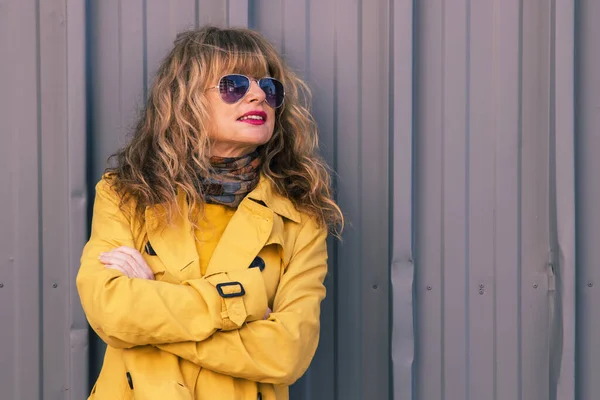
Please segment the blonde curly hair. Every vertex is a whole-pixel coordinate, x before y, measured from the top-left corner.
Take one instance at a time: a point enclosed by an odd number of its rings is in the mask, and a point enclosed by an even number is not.
[[[316,125],[309,111],[311,96],[308,86],[287,67],[274,47],[259,33],[248,29],[223,29],[211,26],[183,32],[178,35],[170,52],[159,67],[145,107],[142,111],[129,144],[110,157],[115,165],[107,169],[113,187],[121,196],[122,204],[134,200],[136,217],[143,219],[146,206],[160,204],[175,205],[178,191],[184,192],[191,207],[203,207],[205,197],[199,189],[199,175],[210,174],[209,156],[211,144],[207,130],[209,126],[209,107],[206,92],[223,74],[237,73],[255,77],[271,76],[281,81],[286,89],[285,103],[277,109],[274,133],[269,142],[258,148],[262,161],[261,173],[271,181],[277,193],[291,200],[297,209],[316,218],[320,225],[327,227],[337,235],[343,227],[343,216],[333,197],[329,170],[325,162],[317,153],[318,142]],[[193,227],[197,227],[196,213],[188,213]]]

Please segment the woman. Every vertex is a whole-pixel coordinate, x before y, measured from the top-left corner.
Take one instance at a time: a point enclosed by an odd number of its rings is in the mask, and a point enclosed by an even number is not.
[[[275,50],[262,36],[252,30],[207,28],[179,34],[172,50],[159,69],[147,103],[129,144],[114,156],[116,163],[97,184],[91,237],[83,252],[77,285],[85,313],[93,329],[108,345],[102,369],[90,399],[148,399],[275,400],[288,399],[288,387],[305,372],[316,350],[319,333],[319,309],[326,292],[323,283],[327,268],[326,233],[342,229],[343,216],[333,200],[326,165],[316,154],[316,127],[301,99],[308,100],[306,86],[284,64]]]

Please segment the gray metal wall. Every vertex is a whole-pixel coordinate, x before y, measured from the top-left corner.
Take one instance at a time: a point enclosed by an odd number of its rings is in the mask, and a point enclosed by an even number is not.
[[[597,41],[600,36],[600,26],[597,21],[600,14],[600,3],[592,0],[578,2],[576,18],[576,47],[578,56],[576,60],[576,100],[575,104],[576,126],[575,136],[576,150],[576,236],[577,273],[576,278],[577,295],[576,322],[576,399],[595,399],[600,391],[600,380],[598,374],[600,370],[600,347],[598,343],[600,336],[600,314],[597,309],[600,302],[600,248],[598,244],[600,236],[600,159],[597,154],[600,146],[600,46]]]
[[[574,373],[572,348],[562,353],[560,347],[574,337],[557,322],[566,311],[566,322],[573,323],[573,308],[564,309],[562,301],[572,306],[573,289],[559,286],[573,279],[573,166],[573,3],[541,0],[523,1],[420,1],[416,11],[416,50],[415,151],[416,247],[416,398],[421,399],[555,399],[557,367],[566,375]]]
[[[74,281],[82,248],[86,240],[85,121],[85,65],[84,0],[20,0],[16,1],[0,1],[0,136],[2,140],[0,147],[0,376],[0,400],[57,399],[62,398],[83,399],[87,393],[88,327],[79,303]]]
[[[375,0],[0,0],[0,134],[6,144],[0,147],[0,389],[0,399],[83,399],[99,369],[104,346],[87,329],[73,285],[79,256],[86,239],[86,200],[106,164],[106,158],[125,142],[157,66],[179,30],[206,24],[248,26],[264,33],[314,90],[314,112],[320,128],[322,152],[336,171],[337,197],[349,221],[343,243],[330,243],[331,259],[320,346],[309,372],[292,389],[292,399],[501,400],[593,400],[600,391],[600,321],[594,311],[600,281],[596,240],[600,235],[600,182],[593,173],[600,169],[596,155],[600,148],[600,49],[597,44],[600,6],[595,0]]]

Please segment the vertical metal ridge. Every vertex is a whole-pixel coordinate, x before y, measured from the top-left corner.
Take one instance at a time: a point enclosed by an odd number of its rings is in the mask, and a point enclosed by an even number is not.
[[[412,111],[412,127],[413,131],[412,152],[414,156],[412,161],[413,177],[411,184],[411,188],[413,195],[413,203],[411,207],[411,213],[414,219],[413,226],[411,227],[413,259],[413,266],[417,266],[420,262],[420,258],[419,249],[417,245],[417,238],[418,232],[417,227],[419,219],[418,215],[419,209],[417,200],[419,196],[418,192],[419,188],[418,181],[419,171],[418,158],[419,144],[418,133],[420,129],[419,110],[419,102],[422,96],[420,90],[420,76],[422,73],[419,68],[419,61],[422,53],[421,44],[422,40],[419,34],[418,28],[420,21],[420,7],[423,5],[418,0],[413,0],[413,50],[414,48],[412,64],[413,76]],[[419,354],[420,350],[418,289],[414,289],[413,299],[414,305],[413,321],[415,333],[414,344],[414,364],[412,380],[412,385],[414,389],[412,393],[415,399],[421,400],[418,375],[420,368],[420,363]],[[418,288],[419,283],[419,277],[415,268],[413,288]]]
[[[67,227],[67,253],[65,282],[72,282],[79,266],[77,260],[81,247],[84,243],[86,224],[84,215],[87,199],[85,192],[85,123],[86,111],[85,58],[87,49],[86,40],[86,0],[66,0],[66,38],[67,74],[66,78],[67,92],[66,114],[67,118],[67,204],[69,220]],[[69,388],[67,397],[73,400],[88,396],[89,356],[88,326],[83,312],[79,306],[79,300],[76,284],[67,284],[67,300],[69,305],[67,334],[69,351],[66,358],[68,367],[66,382]]]
[[[581,128],[583,124],[580,120],[581,111],[580,110],[581,82],[582,78],[578,72],[581,70],[581,60],[580,55],[582,50],[581,41],[581,18],[581,5],[579,1],[575,1],[573,10],[574,16],[574,49],[573,84],[574,97],[573,102],[573,113],[574,133],[583,132]],[[579,356],[581,345],[580,339],[581,335],[578,328],[582,310],[582,306],[579,300],[580,295],[577,290],[580,278],[581,272],[575,271],[575,306],[574,317],[575,329],[574,338],[575,342],[574,353],[574,397],[578,399],[582,398],[582,380],[579,371],[581,368],[581,360]],[[575,210],[574,221],[576,238],[579,232],[580,226],[580,217],[582,213],[580,208],[581,200],[578,199],[581,191],[581,183],[583,180],[579,172],[581,163],[580,150],[580,145],[581,141],[578,135],[574,134],[574,184]],[[574,253],[576,263],[580,258],[580,254],[581,246],[576,239]]]
[[[333,147],[332,151],[333,157],[333,169],[336,173],[332,174],[332,184],[335,189],[334,196],[336,203],[338,202],[338,177],[337,173],[338,169],[338,85],[338,29],[337,18],[333,18],[334,27],[333,50],[334,48],[333,61],[334,74],[333,87],[334,92],[333,101]],[[335,322],[333,325],[333,354],[333,364],[334,368],[333,379],[333,388],[334,400],[338,400],[339,393],[338,386],[339,382],[338,365],[339,360],[338,357],[339,348],[337,339],[339,332],[337,320],[339,316],[338,299],[339,288],[338,281],[339,269],[334,267],[334,286],[333,317]],[[305,48],[306,66],[305,71],[306,79],[309,80],[310,68],[310,42],[309,38],[310,18],[310,0],[306,0],[306,22],[307,28],[305,33],[306,37],[305,43],[306,49]],[[332,244],[336,267],[338,264],[339,244],[339,240],[334,240]],[[338,0],[334,0],[334,10],[338,9],[336,8]]]
[[[493,153],[493,178],[494,182],[493,187],[493,198],[492,229],[492,263],[493,279],[492,302],[492,311],[493,315],[492,322],[493,329],[492,330],[492,392],[493,400],[497,400],[497,380],[498,376],[497,361],[497,350],[498,346],[497,337],[498,303],[497,266],[497,252],[498,242],[497,231],[498,227],[497,223],[498,193],[497,189],[498,183],[497,171],[498,167],[498,159],[497,154],[498,150],[497,135],[498,127],[496,121],[498,111],[497,109],[498,105],[493,101],[494,109],[492,119],[492,130],[494,146]],[[497,43],[497,0],[492,0],[492,44],[494,47],[492,54],[493,59],[492,66],[492,84],[494,100],[498,89],[497,61],[496,63],[498,50]]]
[[[556,0],[550,0],[550,25],[549,68],[549,97],[547,106],[548,108],[549,152],[548,156],[549,170],[549,183],[548,190],[549,212],[549,219],[548,244],[551,255],[551,263],[556,260],[556,242],[557,244],[556,232],[557,228],[556,223],[556,180],[556,135],[555,114],[556,90],[555,86],[556,74]]]
[[[230,0],[225,0],[225,17],[226,25],[229,26],[230,26]]]
[[[389,40],[388,45],[389,58],[388,63],[388,79],[390,83],[389,87],[391,88],[388,93],[388,113],[389,117],[388,134],[388,188],[389,220],[392,221],[388,226],[388,236],[390,243],[388,250],[389,267],[388,274],[388,280],[390,284],[390,288],[388,296],[388,302],[390,305],[388,312],[388,319],[390,322],[389,330],[391,333],[388,338],[388,344],[391,355],[389,362],[388,374],[389,378],[389,392],[391,397],[395,398],[394,383],[393,340],[393,310],[394,306],[393,297],[394,291],[393,286],[392,271],[394,259],[394,243],[395,239],[394,230],[394,191],[395,187],[394,180],[395,176],[394,161],[393,157],[395,145],[394,135],[395,129],[394,98],[396,88],[394,76],[395,55],[394,48],[394,34],[395,30],[394,9],[394,0],[389,0],[388,27],[387,35]]]
[[[471,67],[470,63],[471,41],[471,0],[467,0],[467,5],[466,16],[467,20],[466,33],[466,77],[465,81],[467,86],[465,95],[466,99],[465,116],[466,137],[465,178],[465,252],[465,287],[469,288],[470,261],[469,254],[470,226],[470,216],[469,212],[470,204],[470,138],[471,134],[470,127],[470,73]],[[465,300],[465,305],[466,309],[465,316],[466,325],[465,330],[466,350],[467,354],[465,354],[466,360],[470,360],[470,315],[469,311],[470,299],[470,291],[466,289]],[[464,400],[470,400],[470,381],[471,369],[467,364],[466,375],[467,398]]]
[[[195,0],[195,10],[194,8],[195,14],[195,28],[198,29],[199,27],[199,15],[200,9],[199,1],[201,0]]]
[[[148,55],[148,51],[147,46],[148,42],[147,37],[147,0],[143,0],[142,5],[142,19],[143,39],[142,43],[143,49],[143,98],[142,100],[144,105],[148,98],[148,60],[147,62]]]
[[[311,78],[311,70],[310,66],[311,58],[311,50],[310,33],[311,23],[310,12],[310,8],[311,0],[306,0],[306,11],[305,9],[306,17],[305,42],[305,57],[306,62],[305,81],[310,82]]]
[[[558,263],[557,203],[557,195],[556,186],[557,182],[556,159],[556,126],[555,122],[556,80],[556,0],[550,0],[550,18],[549,57],[548,61],[549,67],[548,81],[549,85],[548,112],[548,134],[549,138],[547,159],[548,165],[548,190],[547,194],[548,208],[548,229],[547,236],[549,255],[546,273],[554,275],[553,279],[560,281],[560,267]],[[560,290],[549,293],[549,319],[548,323],[549,335],[547,354],[547,360],[549,368],[549,400],[556,400],[556,372],[553,357],[557,350],[562,352],[562,340],[558,343],[554,342],[563,335],[557,332],[555,324],[560,321],[560,296],[562,291]],[[560,345],[560,349],[556,349],[553,345]]]
[[[304,33],[305,49],[304,48],[306,70],[304,73],[304,80],[309,83],[311,78],[310,59],[310,0],[306,0],[306,29],[304,29]]]
[[[390,115],[388,159],[389,171],[389,224],[388,229],[390,241],[389,257],[390,263],[389,277],[390,281],[389,298],[391,302],[389,317],[391,332],[389,344],[391,353],[389,390],[395,400],[407,400],[415,398],[415,313],[414,288],[415,276],[413,256],[414,218],[414,184],[415,160],[414,119],[415,33],[415,6],[412,0],[395,0],[390,2],[389,17],[389,73],[390,87],[388,109]]]
[[[445,351],[446,338],[444,334],[446,321],[445,312],[443,305],[446,293],[446,287],[445,238],[446,216],[444,204],[445,204],[445,190],[446,186],[444,170],[445,166],[446,131],[445,126],[446,100],[445,102],[446,86],[446,79],[445,75],[446,61],[446,48],[445,44],[446,24],[446,0],[441,0],[441,13],[440,48],[441,54],[440,83],[440,110],[441,130],[440,134],[442,143],[440,147],[440,177],[441,193],[439,206],[440,210],[440,274],[440,325],[442,329],[440,333],[440,388],[441,400],[445,400],[445,374],[446,370],[445,365],[446,356]]]
[[[517,218],[519,225],[517,232],[517,258],[518,262],[517,287],[518,298],[517,302],[518,306],[517,328],[518,332],[518,392],[519,396],[518,400],[522,400],[523,396],[523,377],[522,354],[522,262],[523,257],[522,248],[522,231],[521,227],[522,215],[522,188],[523,184],[522,180],[523,170],[522,172],[523,156],[522,146],[523,136],[523,34],[523,0],[519,0],[518,45],[518,137],[518,144],[517,191],[518,189],[517,198]]]
[[[417,398],[416,387],[417,389],[417,376],[416,372],[418,367],[417,352],[417,310],[414,305],[416,301],[417,296],[415,288],[416,284],[416,253],[416,219],[417,208],[416,204],[417,192],[416,178],[417,174],[417,142],[416,138],[417,132],[417,114],[414,110],[418,100],[418,89],[416,82],[418,82],[418,71],[417,66],[418,54],[417,21],[418,0],[411,0],[411,29],[412,37],[411,44],[412,48],[411,73],[411,115],[410,124],[411,130],[410,134],[411,140],[411,179],[410,186],[411,198],[410,213],[411,217],[410,238],[411,242],[410,247],[412,267],[412,291],[413,317],[412,321],[413,327],[413,358],[411,382],[412,386],[411,391],[411,398]]]
[[[118,41],[117,50],[118,56],[117,54],[118,66],[117,65],[118,73],[118,81],[119,89],[118,93],[119,113],[119,117],[120,129],[122,130],[126,127],[124,111],[122,84],[123,82],[123,34],[122,1],[124,0],[118,0],[117,11],[117,33]]]
[[[333,149],[332,154],[333,158],[332,162],[334,171],[337,171],[338,167],[338,154],[337,150],[338,146],[338,95],[337,97],[338,89],[338,74],[334,72],[333,87],[334,92],[333,101]],[[338,32],[337,19],[333,18],[333,70],[338,71]],[[332,183],[334,187],[337,187],[337,174],[333,174],[332,179],[333,179]],[[333,197],[337,200],[337,192],[335,192]],[[334,5],[337,1],[339,0],[334,0]],[[283,45],[285,49],[285,41]],[[309,17],[307,13],[307,20]]]
[[[251,27],[250,22],[251,24],[251,17],[252,15],[251,8],[253,5],[253,0],[246,0],[246,14],[245,18],[246,22],[246,27],[249,28]]]
[[[67,159],[66,163],[67,189],[68,193],[66,206],[68,210],[72,210],[72,189],[71,185],[72,179],[72,172],[69,164],[70,152],[72,151],[70,138],[74,134],[71,128],[71,123],[70,104],[72,99],[70,97],[70,65],[69,61],[71,56],[70,50],[69,36],[70,20],[68,11],[70,0],[65,0],[65,39],[65,68],[66,102],[65,106],[66,128],[66,151]],[[67,366],[65,385],[69,385],[75,394],[76,390],[71,379],[73,368],[73,351],[74,347],[71,338],[71,333],[74,323],[74,317],[72,307],[75,303],[72,299],[72,293],[70,289],[70,285],[67,285],[67,301],[69,308],[67,315],[67,321],[69,325],[66,331],[67,341],[69,348],[73,350],[65,357]],[[66,230],[67,238],[66,242],[67,252],[67,259],[65,265],[66,269],[65,278],[65,282],[69,282],[70,278],[71,257],[70,256],[73,250],[72,239],[71,219],[69,219]],[[67,210],[66,215],[71,217],[71,213]]]
[[[357,29],[358,55],[360,58],[357,65],[358,79],[357,91],[359,100],[357,103],[358,107],[357,116],[359,131],[357,137],[358,150],[357,153],[357,170],[358,186],[362,193],[363,183],[363,159],[361,151],[363,144],[363,121],[362,106],[364,98],[363,93],[362,79],[364,70],[362,61],[363,59],[363,22],[362,18],[363,12],[363,0],[357,0],[357,5],[358,9],[357,16]],[[362,228],[363,216],[363,199],[361,195],[357,196],[359,203],[357,209],[357,220]],[[359,371],[361,376],[363,376],[363,349],[361,344],[361,349],[358,356],[359,364]],[[364,253],[362,246],[358,246],[358,259],[362,261]],[[362,229],[357,232],[358,243],[363,243],[363,238]],[[358,268],[358,281],[362,283],[363,273],[362,268]],[[362,382],[359,384],[361,397],[364,398],[364,386]],[[358,313],[358,326],[362,328],[362,313]],[[363,298],[362,287],[358,292],[359,300]],[[363,335],[361,331],[361,340]]]
[[[280,16],[281,26],[280,32],[281,48],[281,53],[284,58],[286,55],[286,39],[285,30],[283,26],[283,22],[285,19],[285,9],[286,1],[284,0],[280,0],[281,2],[281,12]]]
[[[574,104],[575,98],[574,70],[575,62],[575,4],[567,1],[555,1],[556,39],[555,58],[555,117],[556,157],[557,247],[558,271],[556,288],[560,296],[558,305],[561,311],[560,325],[555,328],[562,326],[562,351],[559,359],[556,353],[555,377],[556,398],[562,400],[575,396],[576,332],[576,267],[577,263],[576,252],[576,224],[575,167],[576,163],[575,144],[575,112]]]
[[[41,29],[40,0],[35,0],[36,38],[36,93],[37,102],[36,106],[37,110],[37,176],[38,202],[37,206],[38,218],[38,274],[39,296],[38,300],[39,326],[41,330],[38,334],[38,341],[40,361],[38,367],[39,379],[38,383],[39,389],[40,400],[43,398],[44,378],[44,364],[43,360],[44,352],[44,338],[43,334],[44,318],[43,308],[44,310],[43,259],[43,196],[42,163],[43,155],[42,136],[43,132],[42,125],[42,96],[41,87],[42,83],[41,66]],[[17,333],[17,341],[21,335]]]

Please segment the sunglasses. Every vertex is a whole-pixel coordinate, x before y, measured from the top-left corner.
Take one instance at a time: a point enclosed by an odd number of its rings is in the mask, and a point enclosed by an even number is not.
[[[221,99],[226,103],[233,104],[239,101],[246,95],[250,88],[252,81],[256,81],[258,85],[264,92],[266,96],[266,103],[273,108],[278,108],[284,103],[285,91],[282,83],[274,78],[266,77],[256,80],[240,74],[230,74],[221,77],[218,86],[210,87],[218,89]]]

